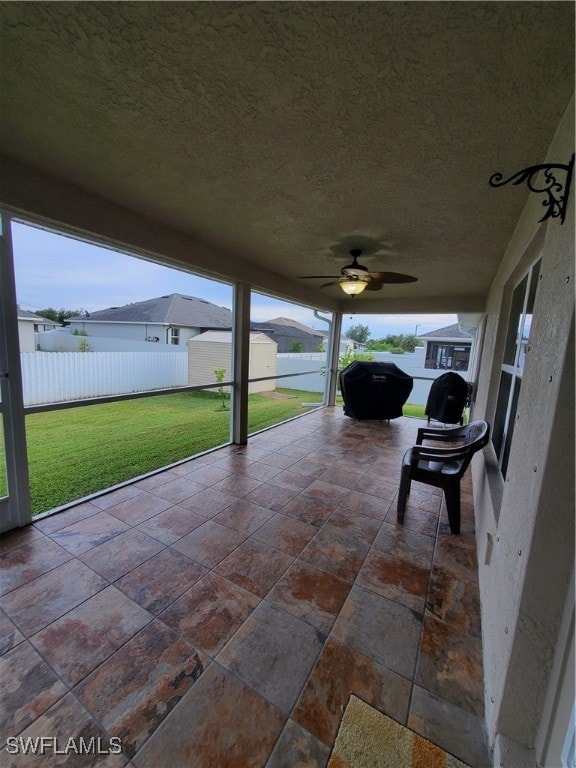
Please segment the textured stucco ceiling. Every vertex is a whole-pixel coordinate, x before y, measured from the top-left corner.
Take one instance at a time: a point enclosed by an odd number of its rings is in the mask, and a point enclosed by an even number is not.
[[[2,73],[0,82],[1,140],[5,154],[186,233],[231,249],[249,262],[282,275],[288,292],[298,290],[297,275],[338,273],[348,245],[368,245],[365,262],[371,269],[402,271],[419,277],[416,283],[385,288],[354,300],[360,312],[387,299],[406,299],[413,311],[416,302],[436,298],[448,309],[455,298],[485,296],[528,194],[525,188],[490,189],[486,180],[497,170],[507,174],[543,160],[557,124],[573,92],[574,5],[567,2],[384,2],[350,3],[143,2],[37,3],[0,3]],[[311,280],[306,288],[318,288],[323,281]],[[337,286],[322,294],[341,295]]]

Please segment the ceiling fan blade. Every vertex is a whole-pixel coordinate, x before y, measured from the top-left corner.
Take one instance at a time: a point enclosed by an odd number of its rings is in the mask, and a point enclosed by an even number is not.
[[[376,280],[369,280],[367,283],[365,290],[368,291],[378,291],[382,290],[383,284],[383,283]]]
[[[339,284],[341,281],[341,279],[337,279],[321,285],[320,288],[320,289]]]
[[[340,275],[307,275],[305,276],[299,276],[299,279],[334,279],[339,278],[342,276]]]
[[[417,278],[409,275],[393,272],[370,272],[371,278],[378,282],[392,284],[408,283],[417,281]]]

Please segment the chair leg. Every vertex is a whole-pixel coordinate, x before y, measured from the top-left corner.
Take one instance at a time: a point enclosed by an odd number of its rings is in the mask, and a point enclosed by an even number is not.
[[[397,506],[397,523],[403,523],[407,496],[409,494],[411,482],[410,475],[410,466],[408,465],[402,467]]]
[[[461,519],[460,506],[460,486],[459,482],[449,484],[444,488],[448,518],[451,532],[452,534],[456,535],[460,534],[460,523]]]

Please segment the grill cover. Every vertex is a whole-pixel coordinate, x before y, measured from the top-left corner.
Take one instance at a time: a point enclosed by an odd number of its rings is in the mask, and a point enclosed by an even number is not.
[[[452,372],[447,372],[436,379],[432,385],[429,394],[425,410],[428,420],[432,418],[441,422],[454,424],[461,423],[462,416],[468,393],[468,384],[459,374]]]
[[[413,387],[413,379],[392,363],[361,361],[354,361],[345,368],[340,374],[340,387],[344,402],[344,414],[358,420],[388,420],[402,416],[402,407],[406,401]]]

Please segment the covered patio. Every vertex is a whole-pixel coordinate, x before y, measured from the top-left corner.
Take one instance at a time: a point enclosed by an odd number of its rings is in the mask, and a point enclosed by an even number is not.
[[[68,738],[101,737],[103,751],[120,738],[125,756],[138,766],[265,766],[325,766],[351,692],[473,766],[488,765],[484,718],[480,608],[471,478],[463,478],[461,536],[451,536],[441,495],[435,489],[414,483],[403,526],[396,523],[396,501],[401,457],[423,422],[406,418],[385,422],[358,422],[344,416],[340,407],[323,409],[253,436],[247,446],[230,446],[193,459],[4,536],[0,542],[3,558],[1,675],[4,693],[1,732],[25,738],[50,734],[65,744]],[[104,755],[84,764],[123,765],[124,757]],[[10,756],[4,765],[30,765],[30,757]],[[58,764],[48,749],[42,765]]]

